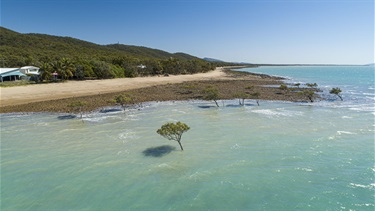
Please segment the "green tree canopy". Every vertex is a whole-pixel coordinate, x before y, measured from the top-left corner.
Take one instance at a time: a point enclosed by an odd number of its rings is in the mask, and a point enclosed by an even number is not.
[[[132,99],[128,96],[124,94],[116,96],[114,100],[116,102],[114,103],[120,104],[123,109],[124,111],[125,109],[126,103],[127,105],[130,101],[131,102]]]
[[[77,101],[73,102],[69,104],[68,103],[68,107],[72,108],[75,113],[77,112],[80,113],[80,117],[82,120],[82,111],[83,107],[87,104],[84,102],[80,101]]]
[[[256,93],[252,93],[251,96],[256,100],[258,107],[259,105],[259,101],[260,93],[258,92],[254,92]]]
[[[311,101],[309,102],[314,102],[315,96],[315,92],[311,90],[305,90],[301,92],[298,93],[302,95],[303,95],[309,99]]]
[[[330,94],[333,94],[338,96],[341,100],[342,102],[343,100],[343,99],[341,95],[340,94],[342,91],[340,88],[336,87],[337,88],[333,88],[330,90]]]
[[[217,89],[213,87],[207,87],[204,91],[205,94],[204,99],[205,100],[213,100],[215,103],[218,108],[219,106],[218,104],[217,101],[219,97],[219,93]]]
[[[307,86],[311,88],[315,88],[319,86],[315,83],[306,83],[306,87]]]
[[[190,127],[184,123],[180,122],[176,122],[178,123],[167,123],[161,126],[161,128],[157,130],[157,133],[162,136],[168,139],[169,140],[173,140],[178,142],[180,146],[181,150],[183,150],[182,143],[181,145],[181,140],[182,134],[190,129]]]

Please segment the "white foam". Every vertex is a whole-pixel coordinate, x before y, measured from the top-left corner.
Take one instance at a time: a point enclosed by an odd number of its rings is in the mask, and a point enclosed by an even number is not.
[[[297,168],[294,169],[296,170],[300,170],[308,172],[312,172],[313,170],[309,168],[301,168],[297,167]]]
[[[118,138],[124,142],[122,143],[125,143],[130,140],[136,139],[140,138],[134,133],[136,132],[129,130],[127,130],[123,132],[118,135]]]
[[[239,149],[241,147],[237,144],[236,144],[232,146],[231,149]]]
[[[302,116],[303,114],[303,112],[293,111],[289,111],[281,109],[272,110],[270,109],[261,109],[259,110],[251,110],[251,112],[261,114],[263,114],[267,116],[276,117],[281,117],[281,116],[285,117],[298,116]]]
[[[99,117],[90,117],[92,118],[88,117],[83,117],[84,122],[85,121],[92,122],[101,122],[108,118],[109,117],[103,116]]]
[[[366,203],[367,204],[353,204],[356,206],[362,207],[363,206],[370,207],[370,206],[374,207],[374,204],[370,204]]]
[[[375,187],[375,183],[374,183],[367,185],[358,184],[354,183],[350,183],[350,184],[352,187],[356,187],[368,189],[374,189]]]
[[[340,135],[345,134],[352,135],[357,134],[357,133],[346,131],[337,131],[337,134]]]
[[[196,181],[200,180],[200,179],[209,177],[213,174],[209,171],[205,171],[199,172],[201,171],[196,171],[196,172],[188,176],[188,180],[189,179]]]
[[[374,111],[375,108],[372,106],[362,106],[364,107],[360,106],[362,107],[355,107],[349,108],[350,110],[359,111]]]

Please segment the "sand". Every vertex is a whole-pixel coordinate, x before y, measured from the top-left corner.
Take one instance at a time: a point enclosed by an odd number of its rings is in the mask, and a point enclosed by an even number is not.
[[[62,83],[38,84],[25,86],[9,87],[0,87],[0,107],[25,104],[35,102],[37,102],[83,96],[102,94],[136,89],[158,85],[170,84],[201,80],[216,80],[224,78],[226,75],[223,71],[224,68],[220,67],[212,71],[205,73],[201,73],[190,75],[180,75],[160,76],[129,78],[125,78],[101,80],[73,81],[69,81]]]
[[[210,72],[191,75],[165,76],[114,79],[83,81],[69,81],[62,83],[36,84],[27,86],[9,87],[1,87],[0,91],[1,100],[0,113],[27,112],[43,112],[76,113],[75,109],[70,106],[73,103],[81,102],[85,105],[79,109],[83,112],[90,112],[110,106],[115,106],[114,100],[118,95],[126,94],[131,100],[128,106],[138,106],[145,102],[160,101],[176,101],[203,100],[206,94],[205,90],[210,86],[218,91],[218,99],[226,100],[229,99],[238,99],[240,95],[253,102],[260,100],[273,100],[297,102],[303,102],[308,100],[305,96],[300,94],[305,88],[301,88],[290,90],[280,90],[278,87],[283,83],[282,78],[230,70],[227,66],[226,68],[218,68]],[[254,93],[258,94],[258,97],[253,96]],[[315,98],[320,97],[316,94]]]

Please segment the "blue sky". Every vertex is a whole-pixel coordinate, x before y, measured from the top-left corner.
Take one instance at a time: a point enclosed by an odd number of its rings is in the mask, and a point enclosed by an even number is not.
[[[117,43],[150,47],[172,52],[183,52],[200,57],[210,57],[228,61],[260,63],[274,63],[285,64],[289,63],[306,64],[365,64],[374,62],[374,0],[191,0],[1,0],[1,26],[22,33],[39,33],[63,36],[68,36],[100,44],[108,44]]]

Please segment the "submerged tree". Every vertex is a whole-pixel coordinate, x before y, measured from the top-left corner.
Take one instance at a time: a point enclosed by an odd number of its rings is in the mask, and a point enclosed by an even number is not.
[[[77,101],[73,102],[69,104],[68,103],[68,107],[72,108],[74,110],[72,111],[80,114],[80,118],[82,119],[83,111],[82,112],[83,107],[87,104],[84,102],[80,101]]]
[[[284,91],[284,94],[289,92],[290,89],[289,88],[286,84],[281,84],[279,87],[280,90]]]
[[[120,104],[124,111],[125,111],[125,107],[127,103],[128,104],[131,100],[132,99],[128,96],[124,94],[116,96],[114,100],[116,102],[114,103]]]
[[[162,136],[168,139],[169,140],[173,140],[178,142],[182,151],[183,151],[183,146],[182,148],[181,140],[182,134],[190,129],[190,127],[184,123],[180,122],[176,122],[178,123],[167,123],[161,126],[161,128],[157,130],[157,133]]]
[[[301,83],[300,85],[300,83],[296,83],[292,86],[297,86],[295,87],[300,88]]]
[[[288,91],[288,86],[285,84],[281,84],[279,87],[279,89],[284,91]]]
[[[256,100],[258,107],[259,105],[259,101],[260,93],[258,92],[254,92],[256,93],[252,93],[251,96]]]
[[[315,92],[311,90],[305,90],[301,92],[298,93],[302,95],[303,95],[309,99],[311,101],[309,102],[314,102],[315,96]]]
[[[329,93],[332,94],[337,95],[341,100],[342,102],[343,100],[343,99],[341,95],[339,94],[342,92],[340,88],[336,87],[337,88],[332,88]]]
[[[244,92],[240,92],[234,95],[237,99],[238,97],[239,103],[240,106],[244,106],[245,105],[244,103],[245,99],[246,99],[250,96],[246,93]]]
[[[315,83],[306,83],[306,87],[307,86],[311,88],[316,88],[319,86]]]
[[[219,97],[218,90],[215,88],[211,87],[207,87],[204,91],[205,94],[204,99],[207,100],[213,100],[215,103],[218,108],[219,106],[218,104],[217,101]]]

